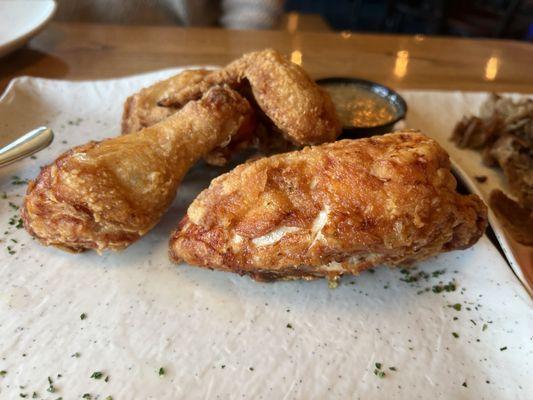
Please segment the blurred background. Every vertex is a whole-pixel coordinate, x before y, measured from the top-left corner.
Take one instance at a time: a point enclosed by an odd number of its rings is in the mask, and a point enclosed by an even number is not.
[[[216,26],[232,29],[285,29],[291,31],[343,31],[446,35],[469,37],[507,38],[528,41],[533,41],[533,0],[473,0],[467,1],[451,0],[172,0],[58,0],[58,9],[55,19],[60,21],[149,25]]]

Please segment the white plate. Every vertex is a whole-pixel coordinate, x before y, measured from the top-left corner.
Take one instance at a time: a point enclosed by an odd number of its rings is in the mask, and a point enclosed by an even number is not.
[[[20,47],[41,30],[52,17],[56,9],[56,3],[52,0],[0,0],[0,57]]]
[[[199,165],[188,174],[171,209],[152,232],[122,253],[110,253],[100,257],[94,253],[70,254],[39,245],[9,221],[16,213],[11,204],[20,205],[25,185],[12,185],[12,176],[32,178],[61,152],[74,145],[118,134],[124,97],[141,87],[171,73],[165,72],[117,80],[86,82],[67,82],[29,78],[16,79],[0,102],[0,131],[16,135],[41,124],[52,126],[57,137],[51,147],[38,154],[36,160],[27,159],[0,170],[0,195],[5,191],[7,199],[0,199],[0,234],[4,232],[0,246],[0,370],[8,371],[0,380],[0,398],[11,399],[35,391],[43,398],[80,398],[85,393],[118,399],[438,399],[527,399],[533,388],[531,377],[533,316],[532,301],[495,248],[485,236],[471,249],[439,255],[419,265],[419,269],[430,273],[427,281],[407,283],[398,269],[378,268],[375,272],[344,279],[338,289],[330,290],[325,281],[260,283],[232,274],[170,264],[167,255],[168,237],[192,199],[220,170]],[[434,113],[449,106],[452,98],[444,92],[421,110],[420,123],[441,130]],[[457,291],[437,293],[423,289],[455,280]],[[110,376],[109,382],[89,378],[95,370]],[[386,376],[382,379],[374,374],[375,363],[381,363]],[[52,378],[56,392],[49,395],[47,377]],[[443,269],[447,272],[434,278],[431,273]],[[461,303],[461,312],[448,306]],[[157,373],[161,366],[167,371],[163,377]],[[410,102],[410,112],[419,108]]]

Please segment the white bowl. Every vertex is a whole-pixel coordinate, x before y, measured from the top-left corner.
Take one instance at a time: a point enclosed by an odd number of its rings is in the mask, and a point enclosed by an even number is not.
[[[16,1],[0,1],[0,57],[1,57],[25,44],[28,40],[39,32],[50,20],[53,16],[57,6],[55,0],[18,0]]]

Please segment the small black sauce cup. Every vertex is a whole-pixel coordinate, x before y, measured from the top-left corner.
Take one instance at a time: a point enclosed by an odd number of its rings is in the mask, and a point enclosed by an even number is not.
[[[352,126],[344,126],[342,135],[339,138],[356,138],[365,137],[383,134],[391,132],[395,124],[399,121],[405,118],[407,111],[407,105],[404,99],[398,93],[391,89],[375,82],[356,78],[338,77],[332,77],[315,80],[317,84],[330,86],[335,84],[352,85],[357,85],[358,88],[374,93],[387,101],[391,106],[394,111],[395,115],[394,119],[384,124],[370,127]]]

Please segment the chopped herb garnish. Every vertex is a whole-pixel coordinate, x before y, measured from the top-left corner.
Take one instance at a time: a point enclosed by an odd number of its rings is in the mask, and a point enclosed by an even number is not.
[[[82,355],[78,352],[76,352],[72,354],[71,357],[78,358]]]
[[[466,381],[462,383],[463,388],[464,387],[468,387]]]
[[[15,204],[11,202],[8,203],[9,205],[12,209],[16,210],[20,209],[18,208],[20,207]]]
[[[109,376],[106,376],[104,380],[104,382],[107,382],[105,383],[109,382]]]
[[[158,371],[158,375],[160,376],[165,375],[165,371],[166,372],[164,368],[162,367],[160,367]]]
[[[16,253],[16,251],[12,249],[12,247],[11,246],[7,246],[7,250],[10,255],[12,255]]]
[[[437,277],[445,273],[447,271],[444,269],[440,270],[437,270],[432,272],[432,276],[435,277]]]
[[[293,324],[287,323],[286,327],[289,329],[294,329],[292,325]]]
[[[82,398],[85,399],[92,399],[92,398],[91,394],[87,393],[86,393],[82,395]]]
[[[99,371],[94,371],[96,372],[93,372],[91,376],[90,377],[90,378],[97,379],[101,379],[103,375],[103,373]]]
[[[485,331],[488,327],[488,325],[487,324],[483,324],[482,329],[482,331]]]
[[[459,317],[455,316],[453,318],[454,322],[456,320],[458,320],[458,318]]]
[[[394,367],[389,367],[389,370],[393,371],[397,371],[396,367],[392,366]]]
[[[415,274],[411,275],[409,272],[405,273],[405,278],[400,278],[400,280],[404,282],[411,283],[417,282],[422,279],[426,280],[429,278],[429,274],[423,271],[420,271]]]
[[[81,321],[82,320],[85,320],[87,317],[86,313],[82,313],[80,316]]]
[[[457,303],[451,306],[449,307],[451,307],[455,310],[457,311],[461,311],[462,307],[463,306],[459,303]]]
[[[51,383],[50,385],[47,389],[48,392],[53,393],[57,390],[55,388]]]
[[[459,338],[459,334],[455,332],[452,332],[453,337],[455,338]]]
[[[503,347],[502,348],[501,346],[500,351],[504,351],[507,350],[507,346]]]
[[[28,184],[28,180],[26,179],[21,179],[21,178],[17,176],[13,176],[11,177],[12,181],[12,185],[23,185]]]
[[[0,372],[0,376],[4,377],[7,373],[7,371],[5,370],[1,370]]]
[[[254,371],[254,367],[249,367],[250,372],[251,371]]]
[[[22,218],[18,218],[18,219],[17,223],[15,227],[18,229],[22,228],[23,226],[23,222]]]
[[[374,372],[374,374],[380,378],[384,378],[385,376],[385,372],[381,371],[377,369],[375,369]]]
[[[375,367],[378,369],[381,369],[382,365],[381,363],[375,363]]]
[[[445,285],[441,284],[437,285],[435,285],[432,287],[432,291],[435,293],[440,293],[444,291],[449,292],[455,291],[456,290],[456,286],[455,282],[452,281]]]
[[[35,392],[32,393],[32,398],[37,398],[38,396],[39,395]]]
[[[50,376],[49,375],[47,379],[49,384],[51,385],[53,382]]]
[[[224,369],[226,366],[225,365],[221,365],[221,369]]]
[[[23,398],[26,398],[27,396],[27,394],[19,393],[19,396]]]

